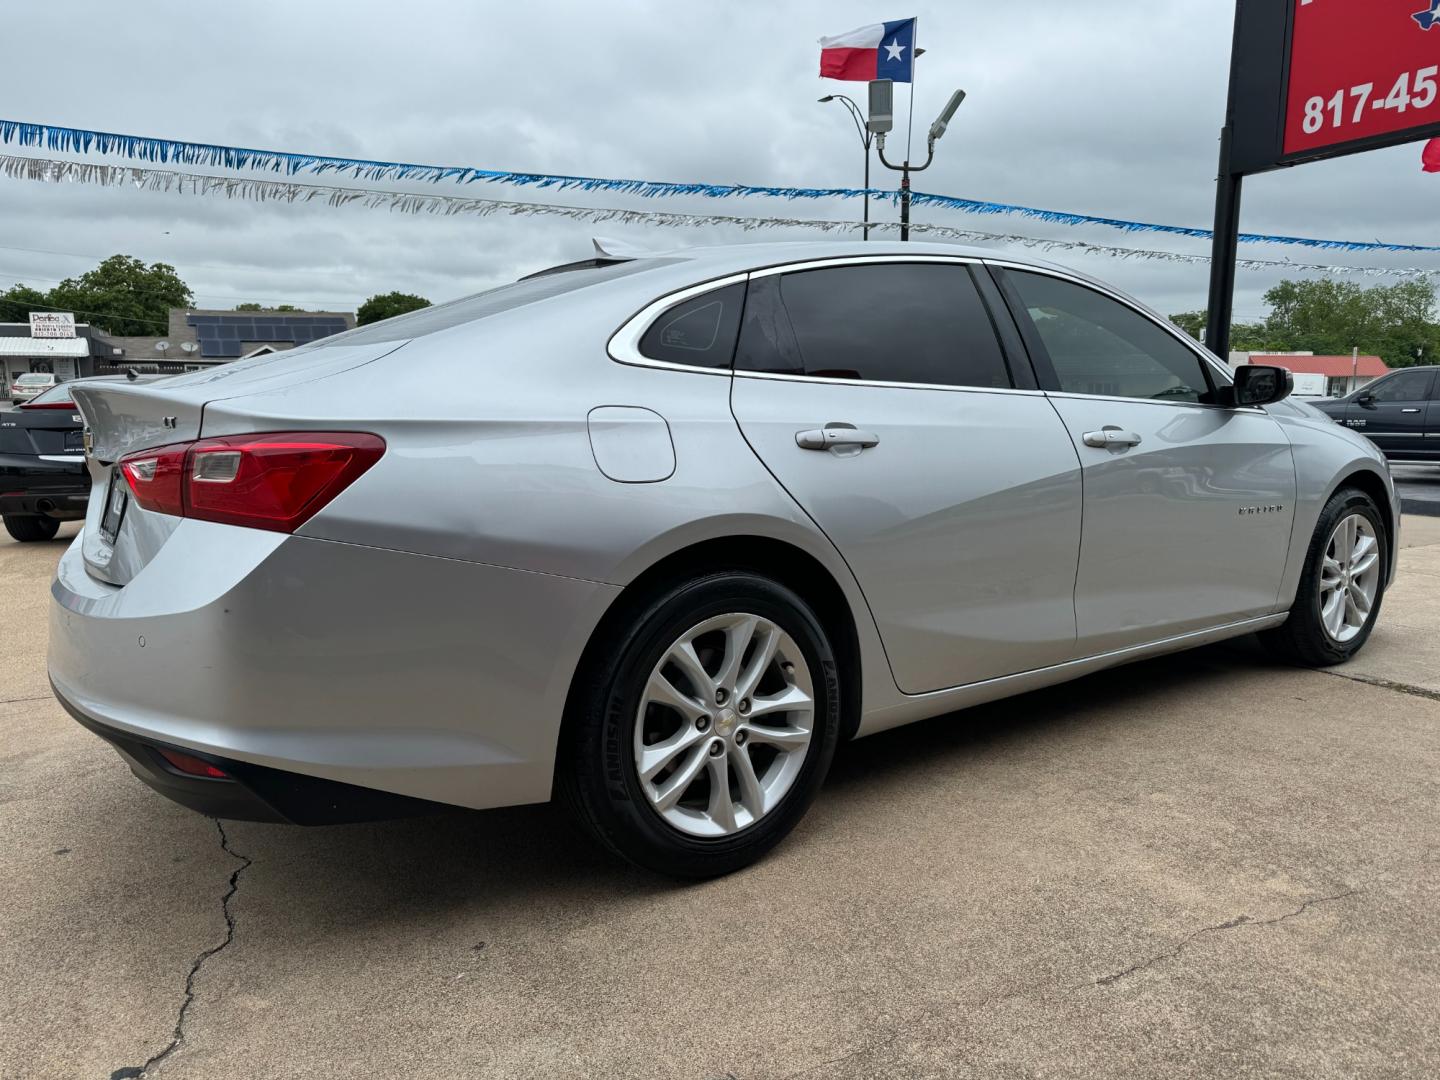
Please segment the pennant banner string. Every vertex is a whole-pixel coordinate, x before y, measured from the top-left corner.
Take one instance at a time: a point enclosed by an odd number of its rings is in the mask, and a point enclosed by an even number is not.
[[[612,191],[645,197],[690,196],[717,198],[760,196],[791,200],[850,199],[865,195],[894,202],[899,193],[883,189],[819,188],[658,181],[519,172],[471,167],[427,165],[244,148],[6,120],[0,120],[0,143],[72,153],[122,157],[150,162],[271,171],[288,175],[338,173],[369,181],[408,181],[503,184],[565,190]],[[1210,229],[1129,220],[913,191],[911,204],[933,206],[982,215],[1011,215],[1071,226],[1099,225],[1127,232],[1146,232],[1209,240]],[[1440,252],[1440,245],[1400,244],[1372,241],[1353,241],[1242,232],[1240,241],[1350,251]]]
[[[12,179],[118,187],[130,186],[149,191],[218,196],[259,202],[320,203],[334,207],[357,205],[409,214],[486,216],[499,215],[555,217],[591,223],[621,223],[683,228],[726,226],[748,231],[775,228],[805,228],[827,233],[859,233],[864,223],[851,220],[680,213],[666,211],[578,206],[445,195],[408,193],[260,179],[217,176],[156,169],[0,154],[0,174]],[[1209,263],[1207,255],[1096,244],[1088,242],[961,229],[940,224],[911,223],[913,232],[943,239],[1189,264]],[[1410,278],[1440,276],[1440,270],[1396,267],[1369,267],[1243,258],[1236,263],[1241,269],[1301,271]],[[896,231],[898,222],[870,222],[871,230]]]

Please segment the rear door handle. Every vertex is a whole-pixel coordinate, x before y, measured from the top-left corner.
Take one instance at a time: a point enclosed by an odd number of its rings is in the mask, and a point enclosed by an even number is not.
[[[860,430],[849,424],[833,422],[822,428],[802,430],[795,434],[796,444],[803,449],[821,451],[836,449],[862,450],[878,445],[879,439],[875,433]]]
[[[1120,447],[1129,447],[1137,445],[1142,441],[1140,434],[1109,425],[1098,431],[1084,432],[1083,439],[1086,446],[1099,448]]]

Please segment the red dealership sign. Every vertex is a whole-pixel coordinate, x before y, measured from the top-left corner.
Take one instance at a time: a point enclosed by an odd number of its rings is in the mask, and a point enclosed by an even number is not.
[[[1283,152],[1287,155],[1314,151],[1372,137],[1393,135],[1440,124],[1440,0],[1299,0],[1294,6],[1284,124]]]
[[[1440,135],[1440,0],[1238,0],[1227,124],[1231,139],[1228,164],[1231,174],[1242,175]]]

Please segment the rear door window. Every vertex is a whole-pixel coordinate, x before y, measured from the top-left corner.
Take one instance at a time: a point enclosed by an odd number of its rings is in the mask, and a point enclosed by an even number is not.
[[[736,359],[736,370],[837,379],[1005,389],[1013,385],[989,312],[966,265],[941,263],[872,263],[767,275],[752,279]]]

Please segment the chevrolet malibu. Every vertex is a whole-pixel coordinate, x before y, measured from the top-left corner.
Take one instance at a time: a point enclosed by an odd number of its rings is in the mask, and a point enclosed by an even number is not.
[[[1372,444],[1287,396],[1290,376],[1275,367],[1226,368],[1153,311],[1090,277],[1032,260],[942,245],[832,242],[716,248],[625,259],[605,255],[302,347],[150,384],[76,384],[93,486],[84,528],[60,561],[53,589],[49,670],[55,693],[75,719],[112,743],[141,779],[178,802],[215,816],[325,823],[454,806],[484,808],[564,798],[602,845],[646,868],[683,877],[718,875],[753,861],[783,838],[807,811],[839,742],[1175,650],[1256,632],[1288,663],[1341,664],[1366,643],[1394,570],[1399,514],[1387,465]]]

